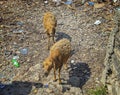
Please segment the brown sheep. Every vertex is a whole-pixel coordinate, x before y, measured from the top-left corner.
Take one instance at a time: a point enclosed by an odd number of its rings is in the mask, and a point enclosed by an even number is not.
[[[52,37],[53,44],[54,43],[55,43],[54,39],[56,30],[57,22],[56,17],[55,19],[55,15],[54,15],[50,12],[46,12],[44,15],[43,19],[43,23],[46,34],[47,32],[48,40],[48,51],[50,48],[50,37]]]
[[[43,63],[43,67],[45,72],[44,75],[47,77],[49,74],[52,68],[54,69],[54,82],[56,79],[56,71],[57,69],[59,74],[58,75],[59,83],[61,83],[60,74],[61,69],[64,64],[65,69],[67,69],[67,61],[70,56],[71,48],[71,44],[69,40],[64,38],[65,39],[62,39],[57,42],[51,47],[49,56],[47,57]]]

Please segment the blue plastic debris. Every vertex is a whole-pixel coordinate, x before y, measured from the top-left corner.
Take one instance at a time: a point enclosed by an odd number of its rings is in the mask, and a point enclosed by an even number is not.
[[[20,50],[20,53],[24,55],[26,55],[28,52],[28,48],[24,48]]]
[[[89,2],[87,3],[91,6],[94,6],[94,2]]]
[[[72,0],[68,0],[64,3],[67,5],[68,5],[72,4]]]

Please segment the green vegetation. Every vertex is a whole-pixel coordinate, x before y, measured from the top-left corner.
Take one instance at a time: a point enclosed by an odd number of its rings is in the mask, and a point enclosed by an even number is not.
[[[101,86],[102,87],[97,87],[96,89],[92,89],[88,91],[88,95],[107,95],[107,89],[105,87]]]

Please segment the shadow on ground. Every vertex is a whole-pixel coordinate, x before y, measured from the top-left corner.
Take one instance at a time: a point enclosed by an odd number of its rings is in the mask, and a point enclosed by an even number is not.
[[[18,81],[14,81],[10,84],[2,84],[0,81],[0,95],[29,95],[31,92],[33,86],[35,86],[35,88],[42,88],[43,86],[43,84],[41,83],[36,83],[32,82],[34,83],[30,82],[24,82]]]
[[[89,80],[91,73],[90,69],[88,65],[89,64],[87,64],[83,62],[79,62],[75,64],[70,64],[71,71],[70,69],[69,74],[69,78],[68,82],[71,86],[76,87],[80,87],[82,90],[83,85]]]
[[[69,40],[70,42],[72,39],[68,34],[61,32],[56,32],[56,41],[60,41],[58,40],[65,38]]]

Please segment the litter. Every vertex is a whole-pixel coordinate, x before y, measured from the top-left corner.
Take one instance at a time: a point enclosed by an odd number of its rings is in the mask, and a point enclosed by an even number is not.
[[[99,20],[97,20],[93,23],[96,25],[102,24],[101,23],[101,21]]]
[[[89,2],[87,3],[91,6],[94,6],[94,2]]]
[[[28,52],[28,48],[24,48],[20,50],[20,53],[24,55],[26,55]]]
[[[72,0],[68,0],[63,4],[70,5],[72,4]]]
[[[13,33],[23,33],[25,31],[21,29],[19,30],[13,30]]]
[[[16,59],[12,59],[12,62],[14,66],[18,68],[19,66],[20,68],[20,64],[18,63]]]

